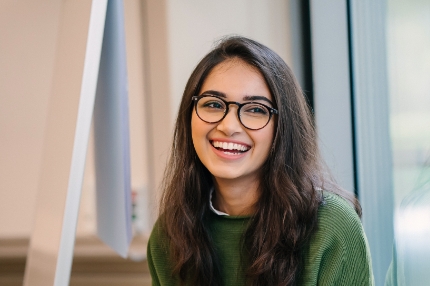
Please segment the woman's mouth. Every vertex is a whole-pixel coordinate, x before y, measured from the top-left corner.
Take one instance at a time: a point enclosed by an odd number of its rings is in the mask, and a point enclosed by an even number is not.
[[[210,141],[211,145],[216,149],[230,155],[236,155],[244,153],[250,150],[251,148],[250,146],[237,143],[229,142],[214,141]]]

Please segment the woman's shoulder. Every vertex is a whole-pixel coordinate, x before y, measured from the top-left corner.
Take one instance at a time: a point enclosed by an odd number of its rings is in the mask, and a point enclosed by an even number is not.
[[[354,208],[348,201],[339,195],[329,191],[322,191],[322,197],[323,197],[321,205],[318,211],[319,226],[323,225],[323,226],[327,223],[334,228],[342,228],[350,226],[357,225],[361,226],[361,222],[359,217]]]
[[[165,229],[163,228],[162,219],[160,216],[156,221],[153,227],[150,235],[148,240],[147,249],[147,256],[157,256],[161,255],[162,256],[166,256],[169,251],[168,248],[168,237]]]
[[[173,276],[171,275],[172,271],[172,266],[170,260],[169,261],[170,254],[167,243],[167,236],[165,231],[162,226],[162,221],[159,217],[153,227],[150,237],[148,241],[147,250],[147,261],[149,270],[151,274],[152,280],[152,285],[179,285]]]
[[[153,244],[161,244],[161,243],[166,241],[167,237],[167,235],[165,230],[162,225],[162,218],[160,215],[156,221],[153,226],[151,233],[149,237],[149,242]]]
[[[363,242],[367,241],[360,218],[351,204],[345,199],[339,195],[328,191],[323,191],[323,200],[318,211],[318,226],[315,234],[314,235],[314,241],[318,241],[326,243],[336,243],[342,246],[350,246],[359,242]]]
[[[304,254],[305,267],[302,285],[316,285],[316,281],[322,281],[321,285],[373,285],[373,276],[371,266],[371,259],[367,241],[360,219],[355,210],[345,199],[338,195],[327,191],[323,191],[323,201],[318,211],[318,225],[317,229],[311,238]]]

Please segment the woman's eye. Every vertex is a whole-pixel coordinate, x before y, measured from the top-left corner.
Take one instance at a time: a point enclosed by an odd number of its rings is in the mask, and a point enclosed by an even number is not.
[[[258,106],[251,106],[253,107],[246,108],[245,112],[250,113],[261,114],[263,115],[268,113],[266,109],[262,107]]]
[[[222,103],[218,102],[211,101],[213,102],[208,102],[203,105],[203,107],[208,108],[220,109],[224,109],[224,105]]]

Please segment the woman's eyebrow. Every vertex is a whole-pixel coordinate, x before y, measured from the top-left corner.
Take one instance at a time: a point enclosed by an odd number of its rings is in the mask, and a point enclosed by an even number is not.
[[[243,99],[244,101],[248,101],[261,100],[265,101],[269,103],[273,106],[273,104],[267,97],[254,95],[252,96],[244,96]]]
[[[210,90],[206,90],[208,91],[204,91],[201,95],[212,95],[224,98],[226,98],[226,94],[218,91]]]

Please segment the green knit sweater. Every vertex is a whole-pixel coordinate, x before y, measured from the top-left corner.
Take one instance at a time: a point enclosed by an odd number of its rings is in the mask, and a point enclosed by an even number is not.
[[[324,192],[325,203],[320,208],[318,213],[319,225],[304,253],[304,270],[299,285],[344,285],[353,286],[374,284],[369,250],[364,232],[359,218],[351,206],[340,197],[331,193]],[[219,216],[211,213],[211,235],[219,256],[224,285],[245,285],[244,277],[240,259],[241,255],[240,240],[249,219],[248,217]],[[152,278],[152,285],[172,286],[179,285],[178,281],[171,273],[168,252],[164,247],[162,233],[157,222],[154,228],[148,243],[147,255],[149,268]]]

